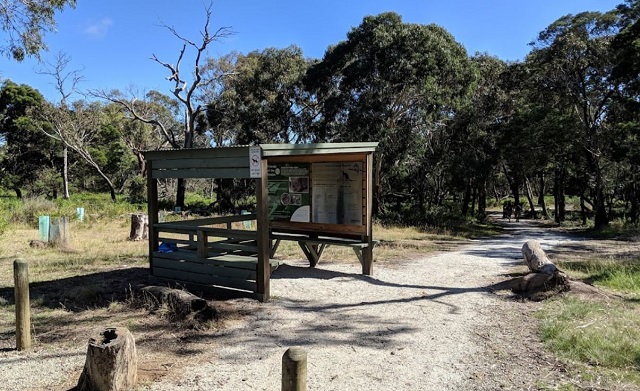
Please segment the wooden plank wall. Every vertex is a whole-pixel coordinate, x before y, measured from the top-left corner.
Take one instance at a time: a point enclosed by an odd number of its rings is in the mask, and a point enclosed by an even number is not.
[[[153,161],[152,174],[152,178],[249,178],[249,156],[248,147],[232,147],[228,148],[213,148],[207,149],[185,150],[159,151],[147,152],[145,155],[148,161]]]

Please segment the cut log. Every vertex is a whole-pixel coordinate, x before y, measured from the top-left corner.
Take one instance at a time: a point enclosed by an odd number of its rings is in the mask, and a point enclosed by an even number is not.
[[[140,213],[136,213],[131,215],[131,227],[129,239],[133,241],[139,241],[148,238],[148,215]]]
[[[152,296],[158,305],[165,304],[170,308],[172,316],[177,320],[181,320],[192,314],[197,320],[204,321],[217,319],[217,313],[216,309],[210,306],[207,301],[187,291],[161,286],[148,286],[141,289],[144,294]]]
[[[137,380],[137,358],[134,338],[127,328],[107,328],[98,338],[89,340],[85,365],[75,391],[124,391],[133,389]]]
[[[530,240],[525,242],[522,248],[522,252],[525,263],[531,272],[539,272],[552,275],[558,270],[548,257],[542,248],[539,242],[535,240]]]

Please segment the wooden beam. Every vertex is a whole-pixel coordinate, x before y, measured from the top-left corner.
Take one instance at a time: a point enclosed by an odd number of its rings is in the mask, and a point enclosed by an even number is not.
[[[180,169],[171,169],[153,170],[152,174],[154,178],[250,178],[249,166],[242,168],[208,168]]]
[[[366,206],[366,210],[365,214],[366,218],[365,224],[366,230],[366,239],[368,243],[368,246],[362,249],[362,259],[361,257],[362,271],[363,275],[373,275],[373,247],[374,249],[373,240],[372,218],[373,180],[373,154],[367,155],[365,174],[366,172],[366,198],[365,202]]]
[[[288,163],[328,163],[351,162],[364,162],[366,158],[366,154],[362,153],[338,154],[332,153],[331,154],[315,155],[277,155],[268,157],[269,164]]]
[[[270,244],[269,231],[268,208],[268,187],[267,160],[263,158],[261,162],[262,177],[257,179],[256,178],[257,231],[258,263],[257,268],[257,293],[261,301],[265,302],[270,299]]]
[[[153,253],[158,250],[158,242],[159,234],[155,227],[155,225],[159,223],[158,212],[159,208],[158,199],[158,188],[157,179],[152,177],[153,161],[148,161],[146,166],[147,172],[147,199],[148,209],[147,211],[149,223],[148,227],[149,255],[149,260],[150,272],[153,276]]]
[[[249,161],[248,157],[230,157],[228,158],[196,158],[174,159],[159,159],[154,161],[154,168],[159,169],[165,169],[210,168],[236,168],[249,167]]]
[[[179,160],[184,159],[192,159],[199,158],[208,159],[223,158],[246,157],[248,164],[249,152],[249,147],[245,146],[239,146],[235,147],[208,148],[194,149],[168,150],[149,151],[145,152],[145,158],[147,161],[152,160],[162,160],[175,159]]]

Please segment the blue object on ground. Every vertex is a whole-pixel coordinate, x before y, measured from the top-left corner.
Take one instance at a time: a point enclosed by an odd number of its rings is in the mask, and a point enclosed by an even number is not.
[[[158,252],[163,253],[168,253],[178,251],[178,248],[176,244],[174,243],[164,243],[164,242],[159,245]]]

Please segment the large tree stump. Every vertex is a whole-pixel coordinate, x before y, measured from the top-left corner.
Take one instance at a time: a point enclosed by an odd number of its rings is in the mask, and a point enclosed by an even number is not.
[[[147,215],[142,213],[135,213],[131,215],[131,227],[129,239],[135,241],[139,241],[148,238],[148,225],[149,221]]]
[[[134,338],[127,328],[107,328],[97,339],[91,338],[89,341],[85,365],[75,391],[123,391],[130,390],[135,386],[137,379],[137,358]]]

